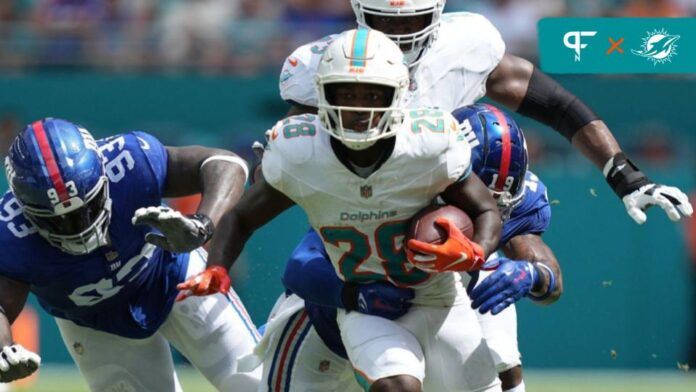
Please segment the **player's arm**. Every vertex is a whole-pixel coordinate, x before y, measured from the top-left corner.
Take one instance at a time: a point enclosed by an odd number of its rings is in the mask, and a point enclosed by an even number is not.
[[[19,315],[23,308],[29,292],[29,285],[15,280],[0,276],[0,382],[6,383],[20,379],[29,376],[39,368],[41,360],[37,354],[27,350],[20,345],[14,343],[10,327]]]
[[[472,173],[462,181],[450,185],[441,195],[442,199],[448,204],[454,205],[468,214],[474,224],[475,230],[473,241],[480,245],[483,250],[483,255],[485,259],[498,248],[502,226],[500,215],[495,201],[492,197],[489,190],[476,174]]]
[[[486,259],[495,249],[499,243],[501,231],[501,218],[495,202],[488,189],[475,174],[470,173],[467,177],[451,185],[440,195],[445,202],[461,209],[471,218],[475,228],[475,234],[473,239],[469,239],[449,220],[445,218],[436,218],[435,223],[441,226],[447,233],[447,238],[443,244],[432,244],[413,239],[408,240],[406,248],[407,257],[410,263],[422,270],[433,273],[453,271],[470,271],[480,269]]]
[[[201,200],[197,213],[206,215],[216,224],[220,220],[222,213],[233,206],[241,198],[248,175],[248,169],[245,161],[230,151],[199,146],[177,147],[167,146],[168,157],[167,170],[167,176],[164,193],[164,197],[178,197],[201,193]]]
[[[211,241],[207,263],[207,269],[202,273],[179,285],[178,288],[184,292],[179,296],[179,300],[191,295],[207,295],[219,292],[226,293],[230,286],[228,270],[240,255],[246,242],[257,228],[261,227],[284,211],[293,206],[294,202],[282,193],[271,186],[265,180],[261,180],[249,188],[234,207],[228,209],[223,213],[216,230],[216,234]]]
[[[191,251],[205,244],[212,236],[223,212],[231,208],[242,195],[248,174],[248,170],[245,161],[229,151],[198,146],[188,146],[186,147],[166,147],[167,157],[167,169],[163,193],[163,197],[178,197],[201,193],[202,197],[196,213],[187,216],[167,207],[155,206],[138,209],[133,219],[133,224],[145,224],[157,228],[163,234],[147,233],[146,240],[156,245],[174,252],[186,252]]]
[[[524,260],[534,264],[539,279],[531,289],[532,299],[541,299],[536,302],[546,304],[550,304],[558,300],[562,294],[563,290],[562,272],[556,256],[540,235],[536,234],[527,234],[514,237],[504,245],[501,249],[508,258],[515,260]]]
[[[472,301],[472,308],[477,309],[482,314],[490,311],[494,316],[522,298],[527,297],[538,303],[551,304],[559,299],[563,290],[562,278],[560,266],[554,254],[538,234],[524,234],[513,237],[501,249],[508,258],[502,257],[489,261],[486,265],[491,267],[497,264],[497,269],[476,286],[469,294]]]
[[[656,184],[649,179],[625,156],[613,135],[605,123],[581,100],[523,58],[506,54],[487,80],[487,96],[496,101],[501,103],[523,115],[534,119],[552,128],[565,137],[602,171],[607,181],[617,195],[622,199],[629,214],[638,224],[646,221],[644,210],[652,205],[658,205],[665,210],[670,219],[677,221],[682,216],[692,216],[693,209],[684,193],[676,188]]]

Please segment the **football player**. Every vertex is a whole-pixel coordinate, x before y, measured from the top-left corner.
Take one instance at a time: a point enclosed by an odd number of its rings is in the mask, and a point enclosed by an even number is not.
[[[664,209],[671,220],[679,220],[681,216],[692,216],[693,209],[686,196],[679,189],[654,183],[623,153],[606,124],[579,99],[524,59],[505,52],[505,45],[497,29],[482,15],[467,12],[443,13],[446,0],[351,0],[358,25],[382,31],[398,44],[405,53],[410,72],[410,87],[405,96],[405,105],[412,108],[423,107],[436,107],[448,111],[471,104],[486,96],[525,116],[532,118],[554,129],[566,138],[602,170],[607,182],[623,202],[628,214],[639,224],[646,222],[645,210],[652,205],[657,205]],[[316,113],[319,100],[313,85],[321,55],[337,35],[332,35],[299,47],[285,60],[279,82],[281,97],[292,105],[288,115]],[[504,391],[522,384],[521,366],[500,363]],[[311,230],[306,237],[316,236]],[[312,243],[311,238],[301,243]]]
[[[343,281],[356,283],[382,281],[414,289],[413,305],[408,313],[395,321],[362,313],[339,310],[336,319],[350,361],[365,388],[374,391],[418,391],[422,389],[442,391],[501,391],[493,362],[458,271],[477,270],[498,244],[501,224],[495,201],[484,184],[471,172],[469,143],[458,129],[458,123],[449,113],[428,109],[402,110],[401,100],[408,87],[408,71],[398,45],[376,30],[359,29],[345,32],[326,49],[318,70],[319,114],[294,116],[278,123],[272,130],[262,164],[265,179],[253,185],[234,208],[222,217],[217,235],[212,242],[207,271],[179,286],[190,294],[203,295],[217,292],[217,287],[229,285],[227,269],[239,255],[246,240],[252,232],[294,204],[304,209],[313,228],[319,233],[336,273]],[[431,249],[430,244],[408,243],[418,254],[406,260],[401,244],[409,218],[438,196],[465,211],[478,227],[474,239],[468,239],[446,218],[439,223],[451,233],[446,242]],[[287,370],[296,355],[284,350],[278,366]],[[296,324],[290,332],[289,339],[296,339],[305,331],[302,324]],[[282,378],[272,383],[277,386],[293,375],[282,371]]]
[[[261,373],[237,374],[237,357],[251,352],[259,336],[236,293],[224,287],[216,296],[192,299],[175,304],[176,285],[205,268],[206,252],[201,248],[213,235],[222,211],[235,203],[243,192],[247,171],[245,161],[228,151],[199,147],[165,147],[154,137],[144,132],[130,132],[95,141],[85,128],[64,120],[48,118],[28,125],[12,142],[6,162],[6,172],[10,189],[1,200],[0,242],[3,254],[0,258],[0,381],[9,382],[28,376],[40,366],[40,357],[13,342],[9,326],[22,310],[29,292],[34,294],[43,308],[55,318],[67,348],[92,391],[181,391],[175,374],[169,344],[175,347],[219,390],[255,390]],[[193,194],[202,192],[202,200],[196,214],[187,216],[162,205],[162,198]]]
[[[470,271],[471,279],[468,284],[473,307],[480,310],[479,320],[496,364],[520,357],[516,340],[516,313],[509,306],[524,297],[547,304],[556,301],[562,293],[562,273],[554,254],[541,237],[550,223],[551,211],[544,184],[532,173],[527,170],[527,153],[523,132],[510,117],[491,105],[473,105],[456,110],[453,114],[472,145],[472,169],[488,186],[495,198],[504,221],[499,250],[506,256],[489,261],[489,268],[498,265],[496,272]],[[264,362],[264,377],[260,383],[275,392],[274,383],[282,380],[281,385],[289,385],[289,390],[330,390],[343,391],[357,388],[340,336],[336,320],[336,309],[341,308],[396,320],[408,311],[413,294],[409,290],[380,282],[357,284],[342,281],[336,275],[319,241],[298,245],[300,256],[291,259],[286,268],[283,281],[288,290],[306,301],[305,309],[293,296],[271,316],[271,333],[266,335],[258,354]],[[279,367],[283,351],[296,353],[290,369]],[[302,320],[303,333],[297,339],[289,339],[289,332]],[[292,378],[282,378],[282,371],[293,373]]]
[[[623,202],[629,215],[640,225],[646,221],[645,209],[652,205],[657,205],[664,209],[670,219],[676,221],[682,216],[692,216],[693,210],[685,194],[675,188],[656,184],[640,171],[637,167],[621,150],[606,124],[579,99],[524,59],[505,52],[505,45],[497,29],[482,15],[467,12],[443,13],[446,0],[350,0],[359,25],[382,31],[399,44],[409,62],[411,82],[405,101],[408,107],[435,107],[450,111],[473,103],[484,96],[488,97],[523,115],[539,121],[560,133],[602,170],[607,182]],[[336,35],[332,35],[297,48],[285,61],[280,79],[280,96],[292,104],[289,114],[316,112],[318,98],[312,86],[321,54]]]

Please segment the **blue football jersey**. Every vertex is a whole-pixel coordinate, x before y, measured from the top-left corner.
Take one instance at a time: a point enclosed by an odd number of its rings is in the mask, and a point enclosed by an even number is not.
[[[48,244],[25,219],[16,200],[11,192],[7,192],[2,199],[0,210],[0,246],[3,250],[0,260],[0,275],[29,284],[42,307],[53,316],[70,320],[79,325],[129,338],[144,338],[153,334],[164,322],[172,307],[177,293],[176,285],[185,279],[189,254],[173,254],[144,241],[145,233],[155,230],[146,226],[133,226],[130,220],[137,208],[161,205],[167,170],[167,154],[164,146],[153,136],[139,131],[98,140],[98,146],[105,159],[105,168],[109,181],[112,213],[108,231],[111,244],[86,255],[70,255]]]
[[[548,199],[546,187],[534,173],[527,171],[525,181],[525,194],[521,203],[513,209],[509,219],[504,222],[500,242],[500,246],[504,245],[512,238],[520,235],[529,234],[541,234],[545,232],[550,222],[551,216],[551,210]]]
[[[545,186],[536,175],[527,171],[525,182],[526,189],[523,201],[513,210],[509,219],[504,222],[501,238],[501,246],[516,236],[528,234],[542,234],[547,228],[550,222],[551,211]],[[336,319],[336,309],[305,302],[305,307],[309,317],[316,331],[328,348],[338,355],[347,359],[347,355],[340,336],[340,331]],[[321,240],[316,233],[307,233],[317,238],[312,242],[309,237],[305,240],[307,244],[321,245]],[[471,282],[473,287],[477,278],[473,278]]]

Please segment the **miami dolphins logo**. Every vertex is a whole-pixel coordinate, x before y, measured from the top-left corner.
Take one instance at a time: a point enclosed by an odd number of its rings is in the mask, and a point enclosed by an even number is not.
[[[670,35],[666,30],[662,29],[660,30],[655,30],[651,32],[647,32],[647,37],[643,38],[642,46],[640,50],[630,50],[634,54],[643,57],[653,62],[654,65],[671,62],[671,58],[677,54],[676,48],[679,46],[675,43],[680,39],[680,35]]]

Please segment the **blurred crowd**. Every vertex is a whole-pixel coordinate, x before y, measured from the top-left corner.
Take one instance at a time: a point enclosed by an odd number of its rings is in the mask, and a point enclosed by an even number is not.
[[[0,0],[0,68],[20,70],[36,67],[82,67],[103,69],[144,71],[168,69],[214,73],[253,73],[276,70],[286,55],[299,44],[345,29],[355,23],[349,0],[22,0]],[[536,20],[549,16],[696,16],[696,0],[448,0],[448,11],[470,11],[483,13],[499,28],[511,52],[534,58],[536,51]]]

